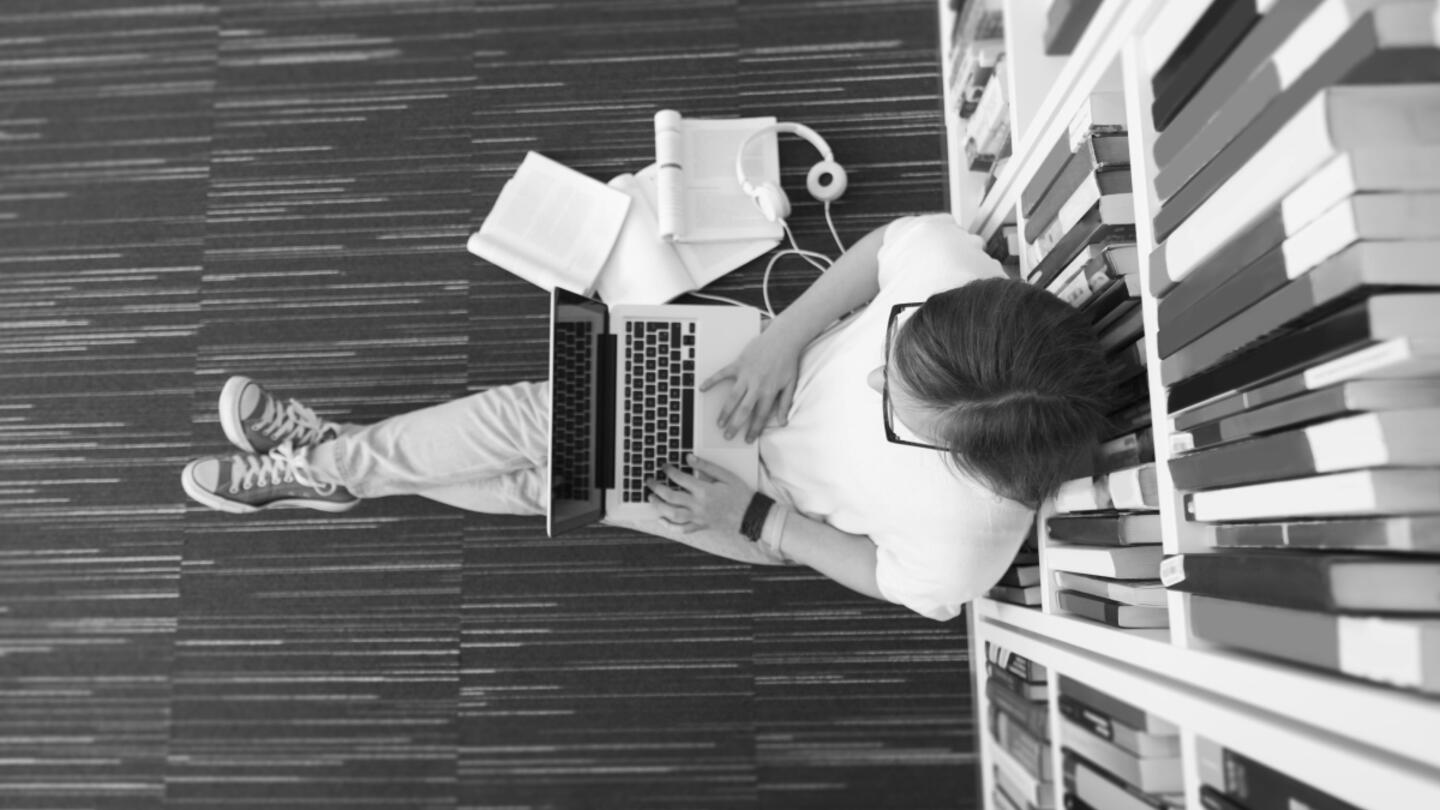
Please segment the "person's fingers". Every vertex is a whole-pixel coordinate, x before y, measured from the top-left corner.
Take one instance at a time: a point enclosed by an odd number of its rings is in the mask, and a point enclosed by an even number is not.
[[[741,482],[738,476],[723,467],[702,458],[692,453],[687,456],[687,460],[697,471],[718,481]]]
[[[788,415],[792,406],[795,387],[795,383],[793,382],[783,388],[777,401],[775,413],[778,422],[781,426],[788,424]]]
[[[682,490],[692,493],[701,485],[702,481],[697,477],[686,473],[673,465],[667,465],[665,468],[665,473],[673,485],[677,486]]]
[[[745,399],[747,392],[743,387],[736,383],[730,390],[720,410],[716,423],[722,430],[726,430]]]
[[[707,391],[711,387],[726,379],[733,379],[737,377],[738,373],[738,369],[734,364],[730,364],[721,369],[702,382],[699,387],[700,392]]]
[[[723,426],[726,438],[730,439],[745,428],[756,406],[755,398],[748,390],[740,401],[738,405],[730,414]]]
[[[692,502],[689,493],[665,485],[655,480],[647,482],[647,488],[663,503],[676,506],[686,506]]]
[[[752,407],[746,428],[746,442],[755,442],[770,417],[774,404],[773,396],[763,392],[756,400],[756,405]]]

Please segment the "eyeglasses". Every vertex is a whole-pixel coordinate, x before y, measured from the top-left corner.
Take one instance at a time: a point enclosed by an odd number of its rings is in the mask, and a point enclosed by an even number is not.
[[[897,434],[894,428],[893,404],[889,392],[888,373],[894,336],[900,323],[900,316],[903,312],[921,306],[923,302],[897,304],[891,308],[888,322],[884,347],[885,364],[882,368],[882,410],[886,439],[891,443],[937,450],[948,451],[949,448],[927,443],[904,439]]]

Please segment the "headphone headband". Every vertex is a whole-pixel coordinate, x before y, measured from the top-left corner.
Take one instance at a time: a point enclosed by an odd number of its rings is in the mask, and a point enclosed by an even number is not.
[[[745,174],[744,165],[744,157],[751,144],[761,137],[773,133],[780,134],[785,133],[797,135],[815,146],[825,161],[834,161],[833,152],[823,138],[815,131],[804,124],[789,122],[779,122],[758,129],[749,135],[737,150],[736,165],[737,180],[746,194],[754,194],[754,187]]]

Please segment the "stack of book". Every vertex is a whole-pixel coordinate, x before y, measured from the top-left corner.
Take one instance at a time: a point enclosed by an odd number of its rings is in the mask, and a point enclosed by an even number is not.
[[[1035,528],[1032,523],[1031,532],[1022,545],[1011,565],[995,586],[985,594],[990,598],[1019,605],[1035,607],[1041,604],[1040,568]]]
[[[1028,808],[1054,808],[1053,781],[1053,761],[1048,720],[1048,697],[1047,674],[1043,666],[986,641],[986,678],[984,691],[989,703],[988,716],[993,742],[990,746],[994,760],[992,802],[995,807],[1020,810]]]
[[[1161,529],[1153,445],[1149,428],[1103,446],[1096,459],[1098,473],[1064,483],[1055,499],[1055,512],[1046,518],[1047,535],[1046,556],[1056,587],[1056,606],[1062,610],[1121,628],[1168,628],[1168,611],[1165,590],[1160,581]]]
[[[1201,781],[1200,794],[1201,804],[1208,810],[1290,810],[1294,808],[1309,808],[1313,810],[1360,810],[1351,805],[1257,761],[1221,746],[1202,737],[1196,741],[1199,777]]]
[[[1059,680],[1060,735],[1066,807],[1072,810],[1156,810],[1185,807],[1181,752],[1178,727],[1101,691],[1062,675]]]
[[[1179,557],[1166,563],[1165,582],[1188,596],[1191,633],[1208,641],[1367,679],[1440,694],[1440,603],[1432,586],[1439,562],[1419,556],[1440,548],[1440,368],[1440,277],[1432,266],[1440,250],[1440,35],[1433,2],[1326,0],[1269,7],[1215,1],[1181,45],[1190,54],[1154,76],[1156,191],[1164,201],[1153,222],[1158,243],[1149,267],[1159,318],[1155,341],[1174,429],[1170,469],[1189,521],[1206,524],[1218,554]]]
[[[1114,419],[1125,429],[1133,431],[1149,421],[1142,315],[1129,148],[1122,93],[1099,92],[1091,94],[1021,190],[1019,207],[1023,222],[1022,244],[1028,269],[1026,280],[1049,291],[1081,310],[1092,324],[1110,357],[1122,390]]]
[[[1001,0],[970,0],[956,16],[951,48],[950,97],[953,101],[956,115],[966,123],[964,146],[968,170],[988,174],[987,186],[999,172],[1011,151],[1011,121],[1008,82],[1005,61],[1003,9]]]

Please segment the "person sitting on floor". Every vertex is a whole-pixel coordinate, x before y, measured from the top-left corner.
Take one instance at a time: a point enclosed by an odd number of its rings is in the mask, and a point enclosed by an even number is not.
[[[1005,276],[977,238],[942,214],[899,219],[863,237],[703,387],[731,385],[719,422],[729,435],[758,441],[762,467],[759,494],[722,468],[695,457],[692,475],[672,467],[650,486],[659,517],[626,525],[736,560],[771,564],[800,563],[866,596],[895,602],[931,619],[949,620],[998,581],[1023,542],[1039,504],[1084,465],[1106,426],[1113,386],[1102,350],[1088,322],[1056,296]],[[182,471],[183,488],[196,502],[234,514],[287,505],[340,513],[369,498],[411,493],[480,513],[544,515],[547,505],[549,382],[501,386],[363,427],[326,421],[295,400],[283,401],[252,379],[231,378],[220,395],[220,424],[242,453],[197,459]]]

